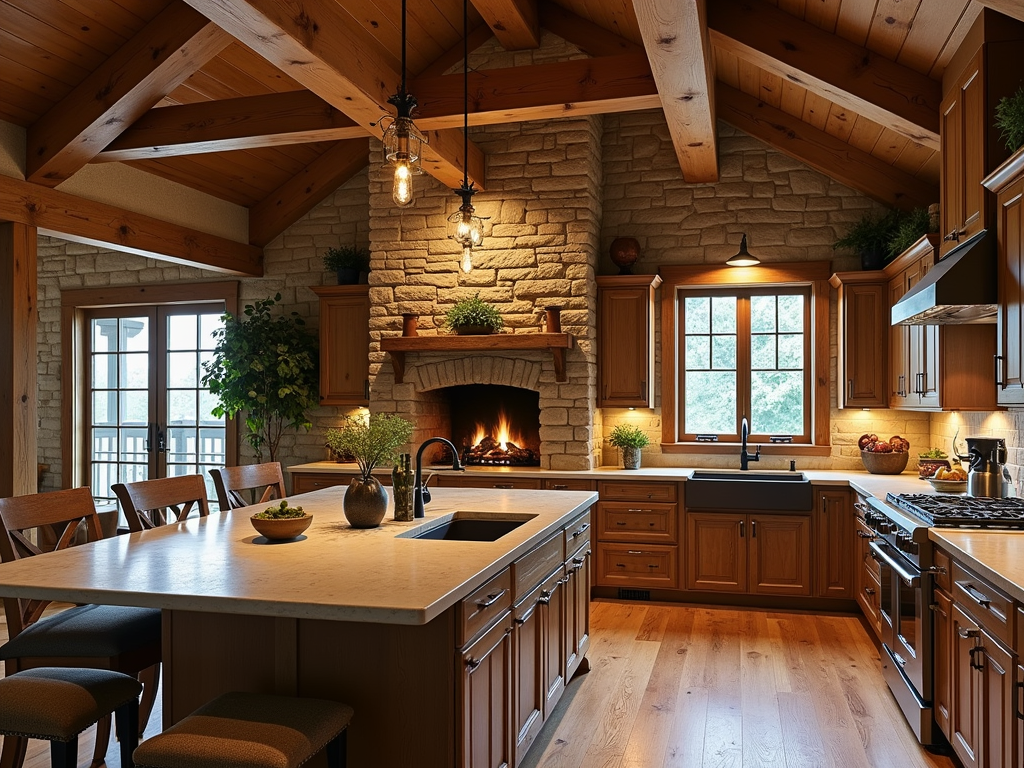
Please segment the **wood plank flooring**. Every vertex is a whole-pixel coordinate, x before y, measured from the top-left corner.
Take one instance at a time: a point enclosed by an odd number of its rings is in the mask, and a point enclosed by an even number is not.
[[[925,768],[957,768],[951,758],[929,754],[918,745],[881,676],[878,651],[858,617],[605,601],[592,603],[591,672],[574,680],[521,768]],[[49,753],[46,743],[31,741],[25,768],[49,768]],[[94,738],[92,728],[81,737],[79,767],[89,767]],[[159,697],[146,736],[157,733],[161,719]],[[113,738],[106,759],[108,768],[121,768]],[[0,620],[0,640],[6,641],[6,627]]]

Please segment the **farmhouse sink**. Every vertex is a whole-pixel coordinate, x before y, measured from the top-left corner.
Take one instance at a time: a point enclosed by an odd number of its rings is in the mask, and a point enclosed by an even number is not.
[[[810,511],[813,507],[813,494],[810,482],[804,474],[795,472],[752,472],[695,470],[685,485],[685,505],[688,509],[705,510],[795,511]]]
[[[446,515],[398,535],[399,538],[484,542],[494,542],[536,516],[528,514],[495,514],[467,511],[460,511]]]

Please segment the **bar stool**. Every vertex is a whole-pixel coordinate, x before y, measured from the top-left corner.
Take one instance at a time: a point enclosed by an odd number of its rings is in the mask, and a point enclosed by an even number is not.
[[[74,768],[77,764],[79,733],[114,712],[120,747],[122,768],[132,768],[132,754],[138,742],[139,696],[143,686],[132,676],[106,670],[82,668],[40,667],[16,673],[0,680],[0,733],[7,737],[33,738],[51,741],[51,768]]]
[[[142,742],[133,754],[136,768],[272,768],[296,768],[319,752],[325,749],[329,768],[345,768],[347,729],[354,710],[346,705],[326,700],[275,695],[231,692],[214,699],[160,734]]]

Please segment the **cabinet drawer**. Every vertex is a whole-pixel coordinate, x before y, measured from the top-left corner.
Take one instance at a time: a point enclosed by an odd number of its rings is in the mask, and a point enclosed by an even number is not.
[[[536,478],[490,477],[472,477],[455,474],[439,474],[436,479],[437,486],[444,487],[515,489],[530,489],[537,490],[541,489],[542,481]]]
[[[548,490],[592,491],[597,490],[597,482],[592,480],[564,478],[552,479],[545,478],[542,482],[543,489]]]
[[[982,579],[957,562],[953,562],[952,567],[953,597],[954,601],[992,635],[1008,646],[1013,647],[1014,641],[1011,622],[1014,614],[1013,601]]]
[[[877,635],[880,635],[881,629],[880,598],[881,590],[880,581],[873,571],[865,567],[862,575],[860,587],[861,592],[857,596],[858,603],[862,606],[866,619]]]
[[[589,543],[591,536],[591,513],[589,509],[587,512],[573,520],[564,530],[564,551],[567,558],[575,553],[585,543]]]
[[[656,543],[677,543],[678,505],[669,503],[609,502],[600,502],[598,506],[596,527],[598,539],[613,541],[632,541]]]
[[[527,595],[565,559],[563,534],[559,531],[537,547],[518,559],[512,564],[513,602],[518,602]]]
[[[510,569],[506,568],[459,603],[457,638],[459,647],[463,647],[500,615],[511,607],[512,603]]]
[[[674,546],[655,545],[633,546],[626,544],[610,544],[599,542],[597,548],[595,584],[609,586],[631,586],[665,588],[673,589],[678,588],[678,548]]]
[[[357,475],[353,474],[329,473],[312,474],[304,473],[302,474],[294,474],[292,480],[292,494],[299,494],[336,486],[348,486]]]
[[[942,572],[937,572],[934,578],[934,584],[947,592],[952,592],[951,583],[951,559],[950,555],[941,549],[934,548],[934,567],[945,570]]]
[[[632,500],[639,501],[672,502],[677,501],[677,484],[669,482],[601,481],[598,488],[600,499],[604,501],[613,501],[617,500],[628,501]]]
[[[871,551],[867,543],[868,540],[874,537],[873,531],[859,519],[855,522],[855,533],[857,537],[858,545],[857,551],[861,562],[855,564],[856,567],[863,567],[871,576],[876,581],[880,581],[881,577],[881,564],[871,556]]]

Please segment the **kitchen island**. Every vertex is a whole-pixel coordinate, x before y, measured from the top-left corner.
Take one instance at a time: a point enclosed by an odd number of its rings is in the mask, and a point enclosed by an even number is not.
[[[378,529],[352,530],[342,514],[343,487],[292,497],[315,517],[305,536],[292,542],[268,543],[249,526],[250,507],[0,566],[0,595],[164,608],[164,725],[169,725],[225,690],[245,690],[333,698],[351,704],[356,712],[349,738],[350,765],[356,768],[446,767],[477,764],[476,754],[509,751],[519,729],[511,724],[511,695],[485,706],[480,688],[498,695],[495,685],[511,685],[515,667],[509,637],[545,612],[522,608],[531,601],[564,607],[552,626],[563,651],[557,677],[562,681],[583,663],[587,638],[564,632],[565,625],[587,628],[589,532],[588,510],[596,500],[596,493],[436,489],[425,520],[399,524],[389,519]],[[530,519],[492,543],[417,539],[401,535],[459,510]],[[583,599],[570,600],[574,575]],[[544,628],[533,623],[538,645]],[[543,712],[529,722],[537,731]]]

